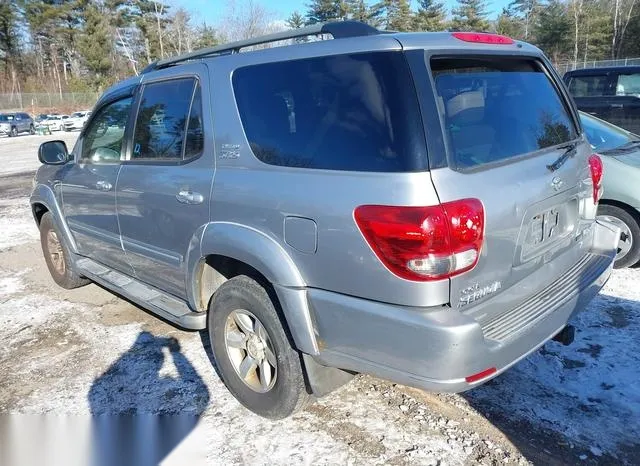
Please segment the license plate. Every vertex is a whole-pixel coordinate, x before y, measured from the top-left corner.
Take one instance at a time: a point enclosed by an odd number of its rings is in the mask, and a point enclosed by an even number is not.
[[[531,228],[531,233],[530,237],[534,246],[551,240],[559,234],[560,215],[558,209],[551,209],[543,213],[537,215],[532,219]]]

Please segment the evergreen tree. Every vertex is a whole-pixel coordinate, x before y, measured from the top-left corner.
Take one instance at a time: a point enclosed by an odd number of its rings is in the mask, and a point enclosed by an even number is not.
[[[386,11],[386,29],[397,31],[410,31],[412,27],[412,14],[409,2],[408,0],[384,0],[384,3]]]
[[[345,19],[347,15],[347,4],[342,0],[312,0],[312,2],[308,5],[307,24],[314,24],[320,22],[335,21]]]
[[[89,5],[84,12],[84,30],[79,42],[79,51],[83,58],[83,63],[90,75],[93,82],[96,87],[103,87],[109,83],[109,75],[112,65],[113,40],[112,39],[109,26],[107,19],[95,5]]]
[[[292,29],[298,29],[304,26],[305,25],[305,21],[303,16],[298,11],[294,11],[289,17],[286,21],[287,26]]]
[[[571,37],[571,21],[568,16],[566,6],[559,0],[552,0],[545,8],[541,10],[537,24],[534,30],[537,45],[542,48],[549,57],[556,63],[566,58],[571,49],[572,44]]]
[[[456,31],[471,31],[480,32],[489,30],[489,24],[486,18],[487,16],[486,5],[483,0],[458,0],[458,6],[453,11],[453,18],[451,24],[451,28]]]
[[[445,28],[445,22],[446,12],[443,4],[439,3],[434,0],[419,0],[419,7],[414,19],[414,30],[423,31],[443,31]]]
[[[502,12],[497,19],[495,25],[496,32],[498,33],[514,39],[524,39],[525,32],[524,21],[513,14],[512,10],[504,8]]]

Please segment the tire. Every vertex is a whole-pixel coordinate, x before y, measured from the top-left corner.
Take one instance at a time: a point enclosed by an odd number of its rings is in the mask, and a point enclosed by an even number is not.
[[[50,212],[46,212],[41,218],[40,227],[40,232],[41,244],[46,264],[52,277],[56,284],[66,289],[73,289],[88,284],[89,280],[85,279],[75,272],[71,259],[71,254],[63,238],[59,233],[54,224],[53,217]]]
[[[598,216],[615,224],[620,227],[622,231],[618,251],[614,265],[614,268],[625,268],[634,265],[640,261],[640,226],[637,219],[630,212],[623,208],[616,206],[605,204],[601,204],[598,208]]]
[[[18,136],[18,132],[16,127],[12,127],[9,134],[10,137],[14,137]]]
[[[35,125],[31,124],[29,130],[30,135],[35,135],[36,131],[34,126]]]
[[[283,419],[302,409],[309,400],[304,377],[301,356],[292,346],[274,305],[265,288],[249,277],[242,275],[232,278],[220,286],[214,295],[209,306],[208,325],[208,332],[214,358],[221,377],[227,388],[242,405],[256,414],[274,420]],[[267,335],[266,347],[273,352],[265,350],[263,354],[271,354],[271,357],[265,356],[257,367],[252,363],[247,377],[250,382],[245,382],[241,376],[238,361],[245,362],[251,355],[252,348],[254,356],[256,346],[251,346],[256,336],[262,334],[254,320],[251,324],[256,333],[246,332],[250,337],[244,341],[244,349],[232,348],[228,348],[227,335],[242,333],[238,320],[238,312],[245,316],[249,313],[261,323]],[[262,374],[271,373],[271,385],[266,387],[260,383],[267,377],[260,375],[264,362],[275,361],[275,372],[270,368]],[[240,319],[245,321],[244,328],[248,328],[246,319]],[[249,386],[252,381],[257,387]]]

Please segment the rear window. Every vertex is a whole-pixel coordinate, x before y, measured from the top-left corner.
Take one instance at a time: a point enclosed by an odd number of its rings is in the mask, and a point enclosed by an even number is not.
[[[571,77],[569,84],[569,90],[574,97],[599,97],[607,95],[607,91],[609,79],[608,76],[603,74],[604,75],[578,76]]]
[[[635,73],[631,74],[619,74],[616,87],[616,95],[621,96],[633,96],[640,97],[640,73]]]
[[[503,58],[498,59],[456,58],[435,58],[430,61],[436,87],[438,104],[445,127],[445,132],[449,140],[449,163],[458,169],[472,168],[485,164],[504,161],[510,158],[571,141],[577,137],[576,128],[565,105],[557,90],[537,62],[531,60],[507,59]]]
[[[374,52],[304,59],[256,65],[235,70],[233,77],[233,87],[243,127],[251,148],[257,158],[268,164],[319,169],[383,172],[415,171],[426,168],[425,144],[416,95],[408,66],[401,52]]]

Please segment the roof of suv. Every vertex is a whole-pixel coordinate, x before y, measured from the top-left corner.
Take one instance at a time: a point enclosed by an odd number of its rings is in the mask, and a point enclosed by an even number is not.
[[[564,76],[581,76],[596,75],[613,72],[634,73],[640,73],[640,66],[612,66],[610,67],[586,68],[573,70],[566,72]]]
[[[464,50],[478,50],[514,54],[526,54],[539,56],[543,53],[535,46],[494,34],[478,33],[425,32],[402,33],[391,31],[381,31],[359,21],[337,21],[339,22],[320,23],[305,27],[202,49],[182,55],[161,60],[150,64],[140,74],[118,83],[108,89],[101,100],[110,99],[127,93],[144,80],[144,75],[152,71],[199,60],[236,56],[243,49],[259,45],[312,36],[333,36],[333,40],[321,40],[294,43],[289,45],[242,52],[267,56],[282,55],[282,59],[291,59],[298,55],[304,55],[304,51],[317,47],[336,47],[334,40],[357,40],[383,50],[401,49]],[[336,48],[334,53],[339,53],[340,48]]]

